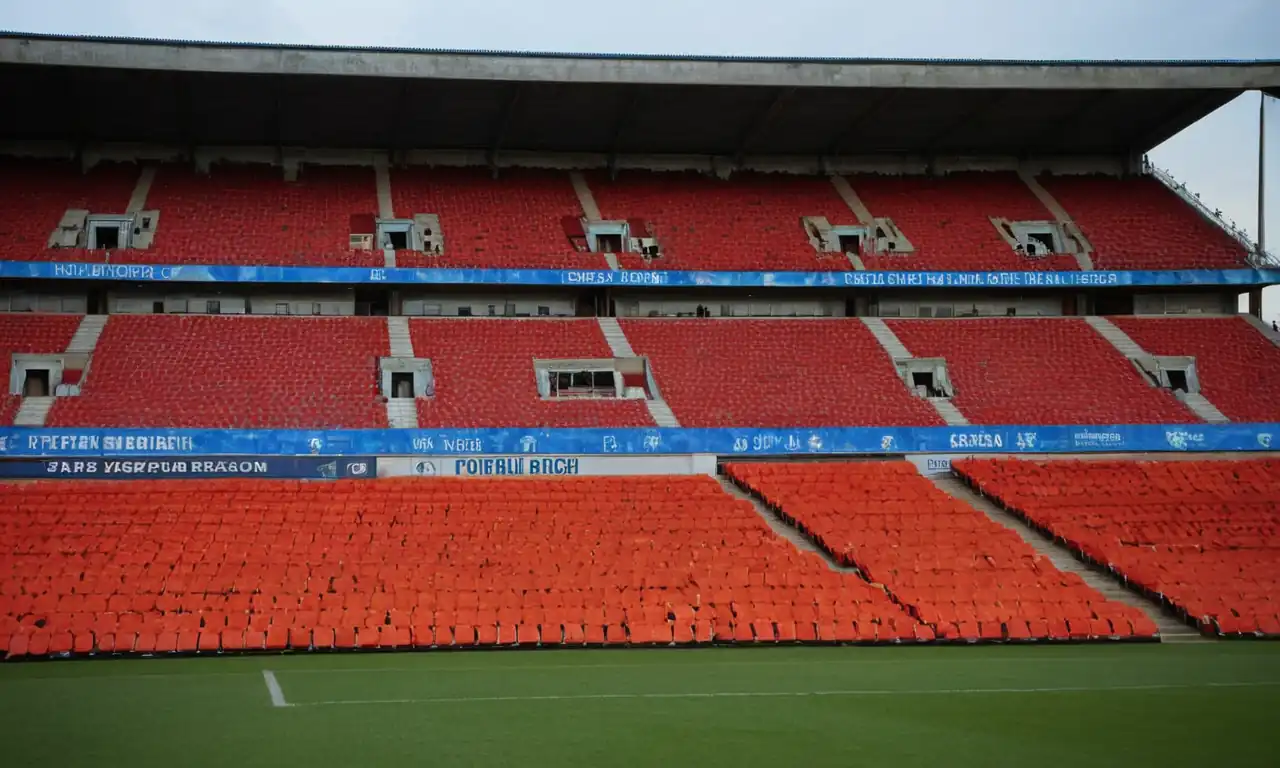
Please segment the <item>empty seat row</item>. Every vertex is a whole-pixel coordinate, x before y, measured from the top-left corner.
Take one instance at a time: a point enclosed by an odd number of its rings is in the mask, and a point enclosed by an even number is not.
[[[351,219],[381,212],[373,168],[305,164],[291,182],[277,166],[215,163],[205,173],[161,163],[146,196],[146,209],[161,212],[153,246],[145,250],[116,250],[109,255],[113,263],[146,263],[317,266],[383,266],[383,253],[350,249]],[[623,269],[823,271],[852,269],[844,254],[817,254],[801,224],[801,217],[825,217],[834,227],[860,224],[827,177],[739,172],[724,180],[695,173],[628,171],[616,175],[586,173],[586,184],[604,219],[643,222],[643,235],[657,238],[664,254],[652,262],[630,253],[619,258]],[[577,251],[562,226],[563,219],[583,217],[583,205],[565,171],[505,169],[496,179],[488,168],[410,168],[390,170],[391,213],[401,219],[426,212],[439,215],[445,243],[442,254],[397,253],[398,263],[410,267],[607,268],[602,255]],[[864,253],[864,266],[876,270],[1072,270],[1080,267],[1070,254],[1052,254],[1034,259],[1015,252],[991,220],[1053,221],[1054,217],[1015,173],[972,171],[939,177],[856,175],[847,179],[871,216],[891,218],[913,244],[910,253]],[[1245,265],[1244,249],[1152,178],[1048,177],[1040,180],[1078,224],[1093,246],[1096,269],[1238,268]],[[137,164],[99,164],[85,171],[72,162],[5,159],[0,162],[0,197],[7,214],[0,226],[0,260],[106,261],[106,252],[47,248],[48,239],[68,209],[101,214],[124,214],[139,181]]]
[[[1157,627],[1138,609],[1105,598],[1075,573],[1061,572],[1011,530],[942,491],[907,462],[812,463],[808,464],[737,464],[727,467],[734,478],[762,498],[841,563],[858,568],[867,579],[882,585],[893,599],[942,638],[1009,640],[1154,637]]]
[[[1135,588],[1159,598],[1208,630],[1226,635],[1245,634],[1280,635],[1280,462],[1273,459],[1249,460],[1144,462],[1128,461],[1036,461],[972,459],[954,463],[954,469],[985,494],[1066,543],[1083,557],[1108,567]]]

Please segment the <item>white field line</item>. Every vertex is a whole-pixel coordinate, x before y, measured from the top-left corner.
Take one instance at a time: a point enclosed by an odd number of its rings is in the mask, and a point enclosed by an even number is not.
[[[940,695],[1019,694],[1158,691],[1212,688],[1247,688],[1280,686],[1280,681],[1244,682],[1133,685],[1089,687],[1085,686],[922,689],[864,689],[782,692],[695,692],[673,693],[622,693],[502,696],[451,697],[294,702],[284,706],[297,707],[429,704],[461,704],[472,703],[671,699],[766,698],[909,696]]]
[[[274,673],[269,670],[262,670],[262,676],[268,690],[273,707],[281,708],[292,706],[287,702],[282,689]]]

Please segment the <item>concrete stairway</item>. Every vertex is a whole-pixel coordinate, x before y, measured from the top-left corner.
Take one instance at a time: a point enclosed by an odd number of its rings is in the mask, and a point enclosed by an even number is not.
[[[617,319],[613,317],[601,317],[597,318],[600,329],[611,350],[613,357],[618,358],[632,358],[636,356],[626,336]]]
[[[968,420],[948,398],[928,398],[930,403],[948,426],[966,426],[970,424]]]
[[[731,479],[725,475],[717,474],[716,478],[727,493],[736,498],[750,502],[758,514],[775,534],[788,541],[801,550],[814,553],[821,557],[831,570],[846,573],[859,574],[856,568],[841,565],[824,550],[805,535],[778,516],[758,497],[740,487]]]
[[[662,399],[647,399],[645,402],[650,415],[656,425],[660,427],[668,427],[675,428],[681,426],[669,406]]]
[[[863,317],[862,321],[888,355],[895,360],[909,359],[913,357],[911,353],[881,318]],[[970,423],[952,402],[946,398],[926,398],[946,425],[953,426],[965,426]]]
[[[583,173],[579,171],[569,172],[570,180],[584,215],[588,221],[597,222],[601,220],[601,215],[592,193]]]
[[[1197,630],[1169,612],[1164,607],[1125,587],[1111,574],[1080,559],[1045,535],[972,489],[953,474],[940,474],[928,477],[942,491],[986,514],[989,519],[1014,531],[1038,553],[1045,557],[1060,571],[1078,573],[1087,584],[1097,590],[1107,598],[1139,609],[1155,622],[1162,642],[1208,642]]]
[[[109,318],[107,315],[86,315],[82,320],[64,352],[68,354],[80,354],[91,355],[95,348]]]
[[[48,414],[56,399],[53,395],[45,397],[24,397],[14,418],[13,426],[34,427],[41,427],[45,425]]]
[[[414,358],[414,354],[408,318],[401,316],[387,316],[390,356],[398,358]],[[387,420],[391,428],[402,429],[419,429],[418,415],[415,398],[389,398],[386,403]]]
[[[1222,412],[1200,393],[1182,393],[1179,397],[1183,403],[1205,422],[1212,424],[1226,424],[1230,421]]]
[[[1148,356],[1146,352],[1123,331],[1104,317],[1090,315],[1084,317],[1084,320],[1109,342],[1116,350],[1129,359]]]
[[[390,357],[414,358],[414,353],[410,332],[408,318],[401,316],[388,316],[387,321],[390,346]]]
[[[386,402],[388,423],[391,428],[400,429],[415,429],[419,428],[418,416],[415,399],[407,398],[391,398]]]
[[[862,321],[890,357],[896,360],[914,357],[910,352],[881,318],[863,317]]]

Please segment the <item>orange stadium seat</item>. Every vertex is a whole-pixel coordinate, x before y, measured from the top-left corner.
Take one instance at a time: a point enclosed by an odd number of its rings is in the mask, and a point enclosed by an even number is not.
[[[883,585],[888,595],[940,638],[967,640],[1073,640],[1154,636],[1156,629],[1147,616],[1131,606],[1108,600],[1075,574],[1060,572],[1012,531],[940,490],[905,461],[801,464],[736,464],[726,467],[733,477],[780,511],[781,515],[841,562],[857,567],[871,582]],[[873,630],[904,636],[916,628],[881,622]],[[858,623],[859,638],[868,637],[873,628]]]
[[[291,481],[171,481],[71,482],[0,485],[0,650],[14,657],[93,651],[100,653],[205,653],[291,648],[296,650],[535,645],[662,645],[716,642],[769,643],[807,640],[911,642],[932,637],[881,590],[854,575],[842,574],[776,536],[746,502],[733,499],[711,477],[661,477],[554,480],[380,480],[313,484]]]
[[[1278,460],[1177,461],[1161,462],[1105,461],[1034,461],[970,459],[952,466],[982,492],[1063,541],[1085,557],[1112,569],[1133,586],[1165,602],[1205,628],[1224,634],[1280,635],[1280,465]]]

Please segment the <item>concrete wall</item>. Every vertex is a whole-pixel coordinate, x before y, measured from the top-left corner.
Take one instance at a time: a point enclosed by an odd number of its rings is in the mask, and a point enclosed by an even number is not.
[[[872,316],[912,318],[924,316],[935,317],[993,316],[998,317],[1006,316],[1010,308],[1016,309],[1016,316],[1058,316],[1062,314],[1062,297],[1055,295],[1033,296],[1019,296],[1015,294],[969,294],[939,293],[934,294],[891,296],[882,296],[870,305],[868,314]]]
[[[459,308],[470,308],[473,317],[507,317],[507,304],[513,305],[514,316],[538,317],[536,316],[571,317],[575,315],[575,297],[551,294],[505,296],[501,294],[460,295],[454,294],[430,294],[415,293],[401,296],[401,314],[408,316],[424,316],[457,317]]]
[[[83,295],[65,294],[48,294],[21,292],[12,292],[0,293],[0,312],[30,312],[83,314],[87,313],[87,297]]]
[[[1232,314],[1236,312],[1236,298],[1234,294],[1199,294],[1173,293],[1171,294],[1155,294],[1137,295],[1134,299],[1134,315]]]

